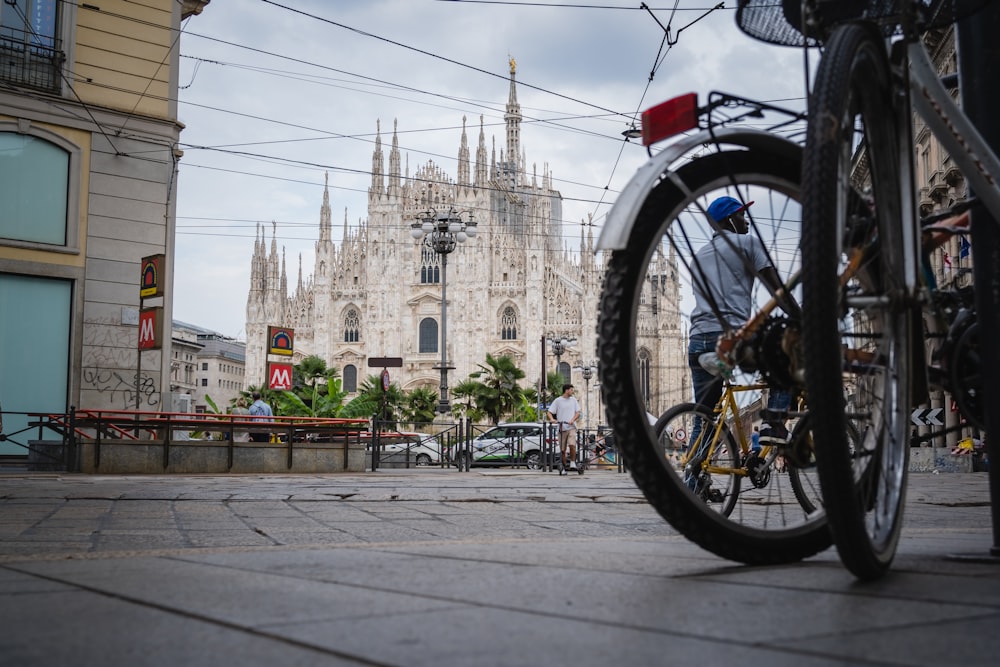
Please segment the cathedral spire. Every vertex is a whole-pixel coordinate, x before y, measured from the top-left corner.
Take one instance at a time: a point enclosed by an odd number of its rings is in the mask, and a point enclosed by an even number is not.
[[[475,180],[474,185],[478,188],[485,187],[488,177],[487,164],[487,159],[483,119],[483,115],[480,115],[480,129],[478,145],[476,155],[476,163]]]
[[[398,119],[394,119],[392,143],[389,160],[389,193],[390,197],[398,197],[400,193],[400,156],[397,133],[398,127]]]
[[[466,118],[463,114],[463,127],[461,137],[461,141],[458,158],[458,175],[457,184],[460,186],[466,186],[470,185],[470,153],[468,143],[466,128]]]
[[[509,61],[510,69],[510,83],[509,98],[507,103],[505,116],[507,145],[506,152],[508,163],[508,170],[513,171],[518,168],[517,161],[521,155],[520,140],[520,126],[522,118],[516,94],[516,61],[511,57]],[[514,174],[510,174],[514,183],[519,181]]]
[[[298,259],[299,259],[298,274],[297,293],[300,297],[304,292],[303,287],[302,259],[302,254],[300,251]]]
[[[327,171],[325,174],[325,182],[320,215],[319,243],[331,241],[331,216],[329,192],[329,175]]]
[[[376,120],[377,128],[375,143],[375,147],[372,160],[372,183],[369,192],[369,199],[378,198],[384,193],[384,158],[382,150],[382,146],[380,128],[380,120]]]

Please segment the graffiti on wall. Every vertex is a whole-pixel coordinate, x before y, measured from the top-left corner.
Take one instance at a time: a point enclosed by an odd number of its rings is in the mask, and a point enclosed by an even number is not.
[[[136,409],[138,396],[138,410],[147,409],[160,406],[160,398],[154,376],[144,373],[140,376],[137,388],[136,374],[121,370],[94,368],[84,368],[82,376],[83,388],[95,391],[101,395],[102,402],[111,408]],[[86,406],[93,408],[99,406]]]

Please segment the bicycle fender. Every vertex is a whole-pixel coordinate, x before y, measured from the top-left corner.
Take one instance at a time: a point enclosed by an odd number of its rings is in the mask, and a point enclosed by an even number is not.
[[[731,146],[767,152],[799,161],[802,155],[802,147],[798,144],[766,131],[746,128],[723,128],[712,133],[701,131],[670,145],[653,157],[636,172],[619,195],[607,217],[596,246],[596,250],[617,250],[624,249],[640,210],[650,191],[665,177],[671,178],[684,190],[684,185],[672,169],[675,163],[696,148],[706,145],[713,145],[720,149],[726,146]]]

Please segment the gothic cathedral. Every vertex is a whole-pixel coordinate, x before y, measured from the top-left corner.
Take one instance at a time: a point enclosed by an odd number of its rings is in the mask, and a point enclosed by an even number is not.
[[[402,357],[403,368],[393,369],[392,380],[405,391],[424,386],[436,391],[439,385],[441,308],[440,256],[410,235],[411,224],[428,208],[472,213],[479,231],[446,258],[448,386],[452,388],[485,363],[486,354],[510,356],[526,374],[524,385],[536,386],[543,370],[542,338],[572,337],[578,341],[561,355],[561,370],[571,374],[583,406],[584,383],[574,367],[596,364],[596,328],[604,261],[595,255],[592,226],[583,224],[577,250],[563,247],[562,197],[546,164],[540,177],[534,164],[529,173],[521,142],[521,113],[516,94],[515,63],[511,59],[509,93],[506,109],[506,150],[488,152],[482,118],[473,162],[463,117],[456,180],[431,161],[403,175],[395,125],[386,172],[380,128],[375,141],[367,220],[352,228],[345,219],[341,243],[334,243],[328,186],[323,192],[313,276],[303,280],[301,262],[295,291],[289,296],[284,255],[279,256],[274,236],[268,253],[264,227],[259,227],[253,258],[247,308],[246,378],[249,384],[260,385],[265,379],[267,326],[294,327],[294,363],[315,353],[340,372],[346,390],[355,390],[366,377],[381,372],[366,363],[372,357]],[[637,363],[647,363],[654,386],[672,385],[677,391],[657,392],[650,409],[658,412],[683,399],[688,382],[677,284],[650,286],[662,294],[645,302],[661,304],[653,312],[641,313]],[[601,420],[596,374],[587,424],[595,427]],[[550,354],[544,362],[545,371],[556,371],[556,358]]]

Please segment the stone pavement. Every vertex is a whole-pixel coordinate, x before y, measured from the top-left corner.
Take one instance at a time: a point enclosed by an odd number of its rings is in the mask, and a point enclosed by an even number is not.
[[[893,572],[881,582],[856,583],[832,549],[799,564],[751,568],[715,558],[681,538],[649,507],[628,476],[604,470],[566,477],[541,472],[419,469],[331,475],[106,476],[0,473],[0,665],[185,665],[563,665],[578,667],[617,665],[995,665],[1000,654],[1000,567],[987,557],[993,542],[987,474],[911,474],[906,526]]]

